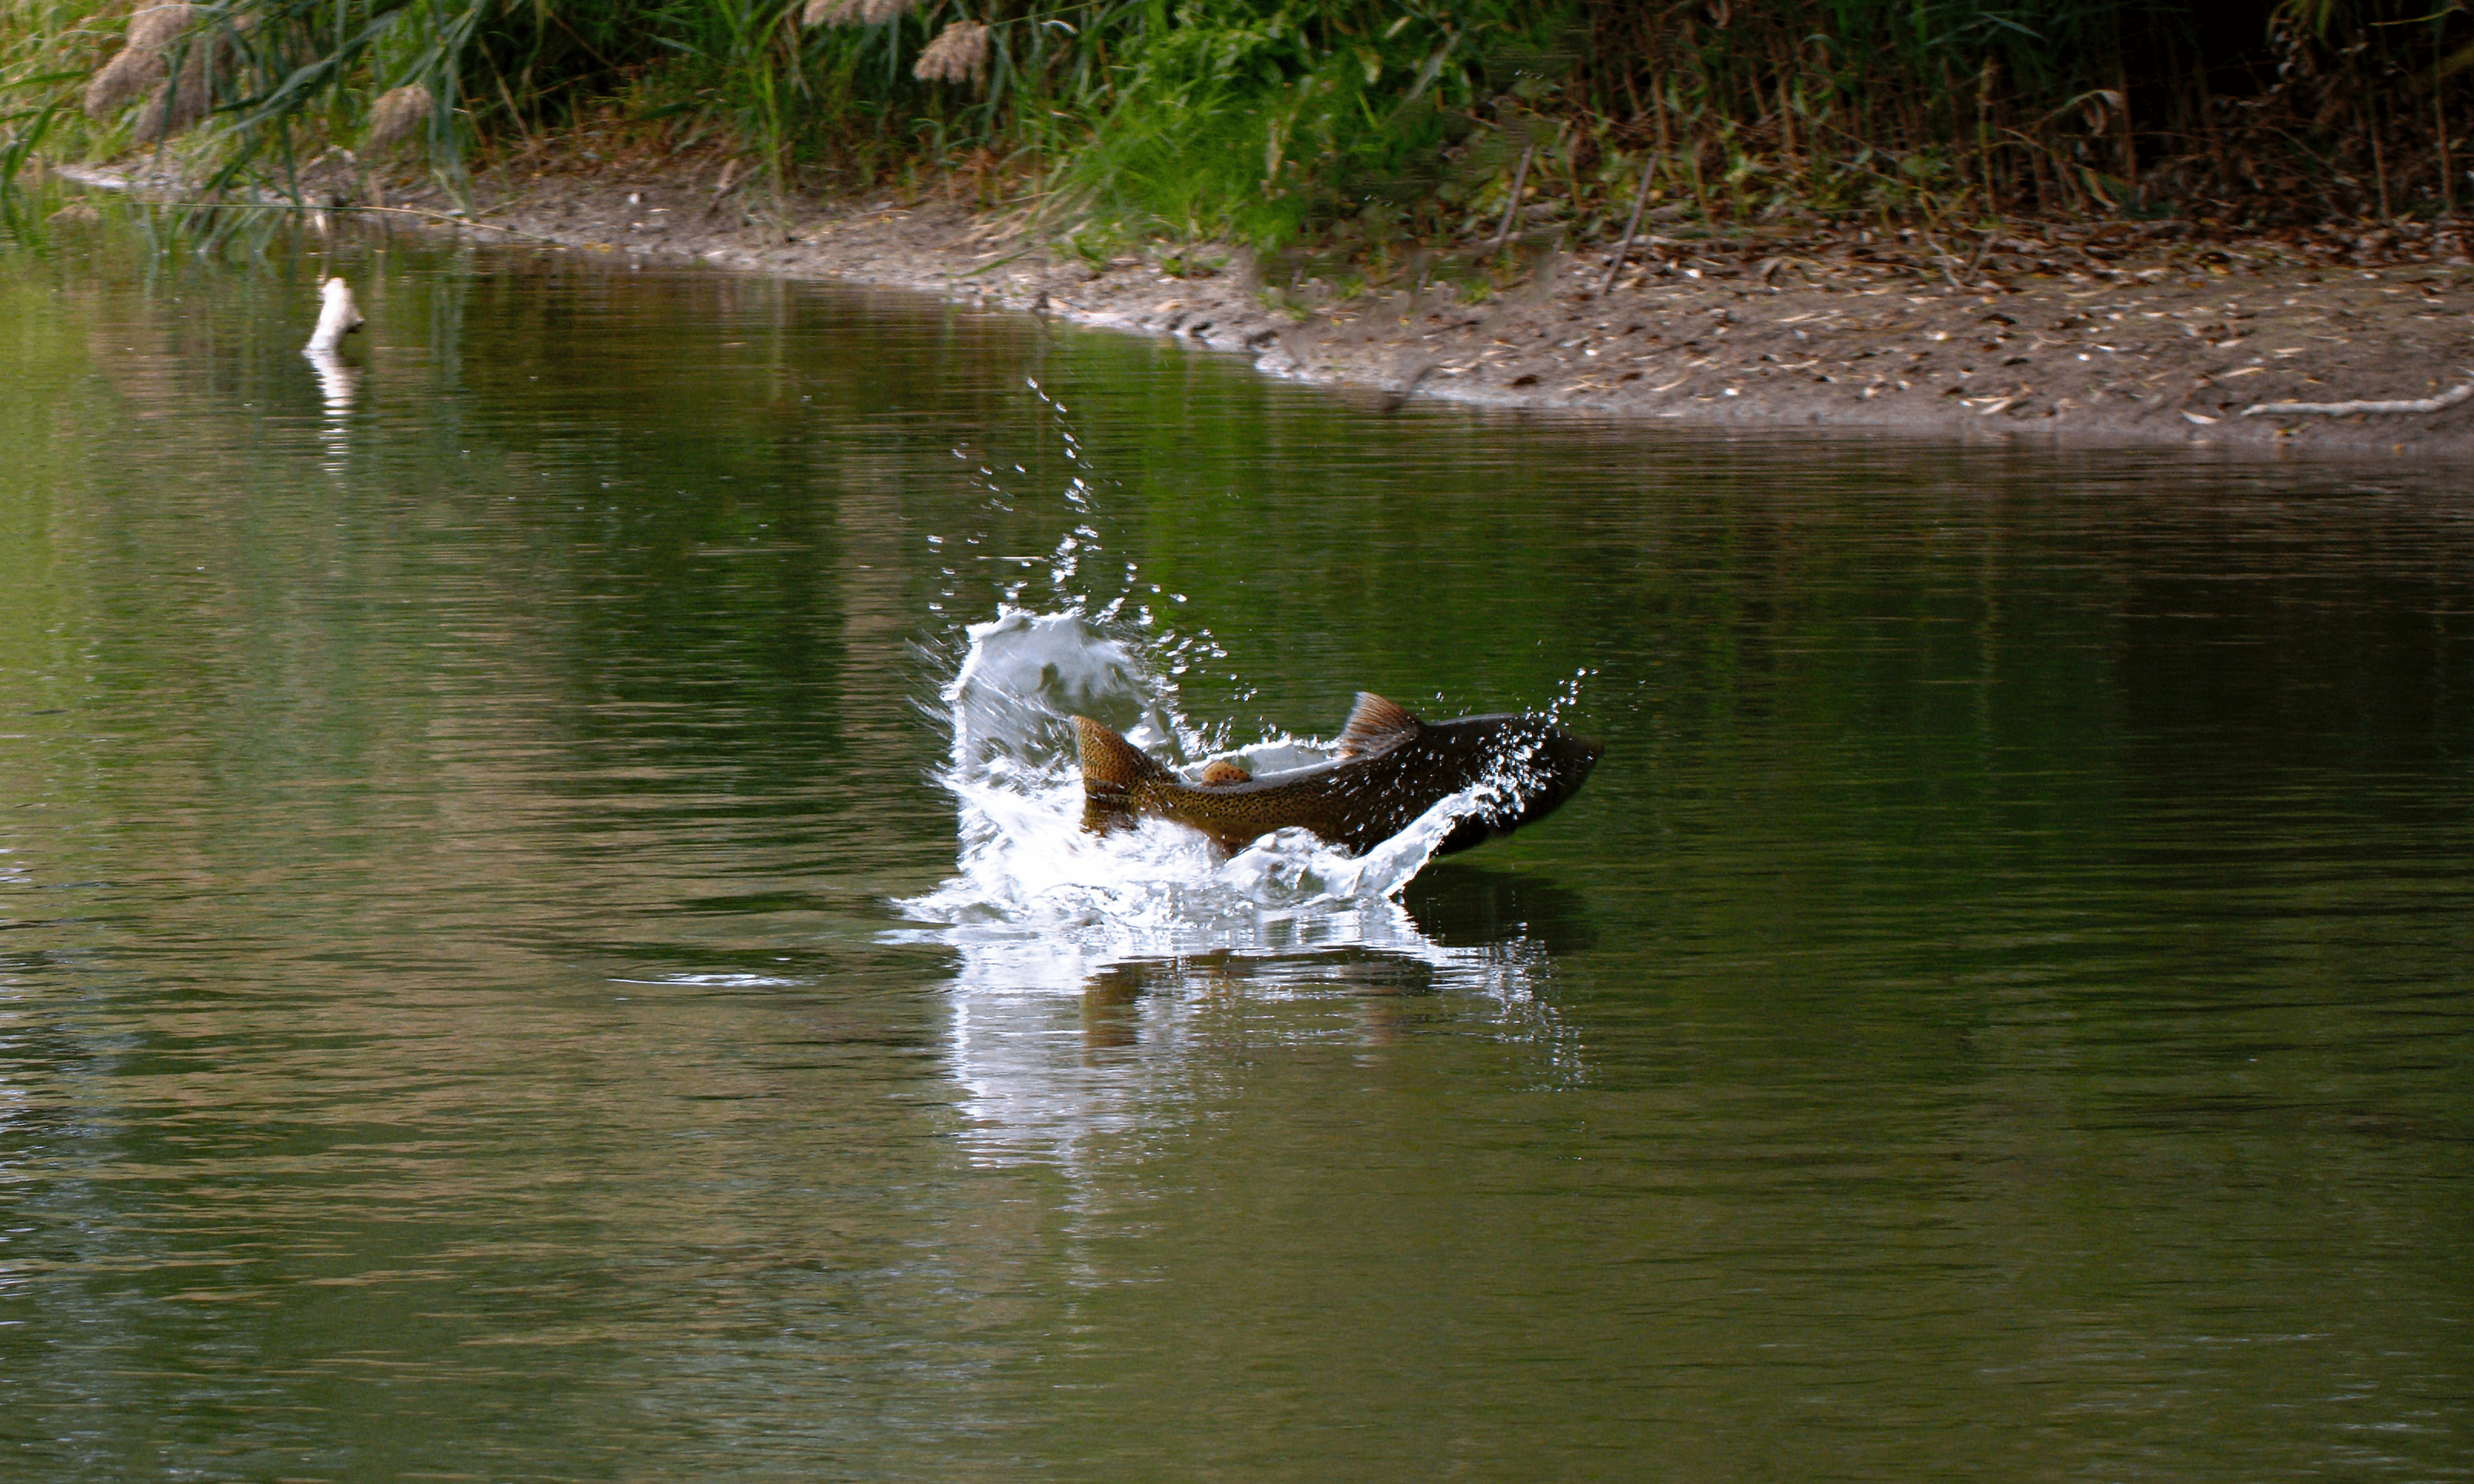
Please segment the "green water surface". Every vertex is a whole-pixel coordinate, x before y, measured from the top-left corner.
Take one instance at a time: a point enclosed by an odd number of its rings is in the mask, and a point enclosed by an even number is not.
[[[1353,405],[1180,349],[822,286],[376,239],[277,238],[205,255],[116,224],[0,257],[0,1474],[20,1479],[2438,1480],[2474,1474],[2474,489],[2464,469],[1743,437]],[[896,906],[954,874],[957,835],[934,705],[963,625],[1056,599],[1053,556],[1079,529],[1079,586],[1198,643],[1177,695],[1194,719],[1329,736],[1362,687],[1441,714],[1540,706],[1580,676],[1572,722],[1609,749],[1584,794],[1521,838],[1432,866],[1406,890],[1417,953],[1300,927],[1294,946],[1086,964],[1060,989],[1039,939],[990,951],[919,933]],[[327,387],[301,354],[324,268],[350,275],[372,322]]]

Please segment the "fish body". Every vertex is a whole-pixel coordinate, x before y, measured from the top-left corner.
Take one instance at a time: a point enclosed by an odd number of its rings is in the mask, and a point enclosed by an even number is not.
[[[1471,785],[1500,779],[1499,794],[1458,822],[1436,853],[1465,850],[1543,817],[1575,793],[1604,751],[1598,743],[1559,730],[1543,717],[1516,712],[1429,723],[1371,693],[1361,693],[1332,761],[1261,778],[1220,763],[1200,782],[1189,781],[1098,722],[1075,716],[1085,795],[1083,827],[1097,834],[1130,826],[1139,818],[1161,818],[1200,831],[1229,852],[1281,827],[1301,826],[1327,843],[1360,855],[1397,833],[1440,801]]]

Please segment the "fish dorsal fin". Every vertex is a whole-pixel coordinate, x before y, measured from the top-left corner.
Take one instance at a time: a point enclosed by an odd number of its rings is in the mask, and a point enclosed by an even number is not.
[[[1379,752],[1415,733],[1421,724],[1418,717],[1406,709],[1371,692],[1359,692],[1354,707],[1338,740],[1338,756],[1345,758]]]
[[[1250,781],[1252,777],[1249,771],[1232,759],[1224,758],[1213,761],[1202,770],[1200,780],[1204,785],[1224,785]]]

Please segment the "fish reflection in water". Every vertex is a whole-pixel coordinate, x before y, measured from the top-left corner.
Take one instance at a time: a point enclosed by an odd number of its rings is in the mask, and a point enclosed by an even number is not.
[[[1175,1117],[1186,1100],[1175,1091],[1192,1066],[1228,1044],[1379,1047],[1430,1023],[1484,1028],[1514,1049],[1540,1085],[1570,1086],[1587,1077],[1578,1033],[1552,1002],[1553,955],[1543,942],[1522,935],[1447,946],[1420,932],[1398,903],[1386,902],[1317,922],[1321,943],[1099,954],[1086,959],[1065,935],[956,943],[963,957],[952,989],[952,1064],[977,1157],[994,1162],[1041,1161],[1075,1167],[1103,1162],[1121,1140]]]
[[[1129,960],[1104,966],[1088,980],[1080,999],[1085,1044],[1093,1050],[1123,1049],[1139,1041],[1139,1002],[1146,994],[1175,994],[1191,988],[1205,993],[1238,993],[1261,984],[1296,993],[1322,992],[1372,999],[1431,995],[1436,992],[1435,965],[1412,954],[1356,948],[1345,948],[1287,958],[1253,957],[1225,951],[1179,959]],[[1396,1022],[1370,1005],[1359,1006],[1359,1028],[1368,1040],[1387,1039],[1397,1030]]]
[[[1556,957],[1593,948],[1597,937],[1585,895],[1549,878],[1448,862],[1430,867],[1413,879],[1402,892],[1403,904],[1413,922],[1436,944],[1449,947],[1472,947],[1516,941],[1533,942]]]

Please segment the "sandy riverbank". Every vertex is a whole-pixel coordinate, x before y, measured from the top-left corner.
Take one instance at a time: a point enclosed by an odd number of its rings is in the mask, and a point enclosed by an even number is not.
[[[1479,251],[1404,265],[1392,284],[1348,295],[1337,271],[1305,260],[1267,264],[1208,245],[1100,259],[1021,238],[1010,221],[938,202],[795,203],[763,211],[721,158],[587,160],[485,175],[465,229],[634,257],[896,287],[1249,354],[1266,372],[1392,398],[1410,395],[1704,424],[1899,430],[1934,435],[2452,455],[2474,453],[2474,397],[2432,410],[2322,415],[2252,411],[2279,403],[2427,402],[2474,380],[2474,244],[2450,225],[2350,226],[2268,237],[2196,233],[2178,223],[2083,228],[2028,226],[1964,243],[1864,230],[1692,235],[1693,228],[1649,223],[1607,293],[1611,243],[1564,251],[1541,239],[1516,249],[1520,267],[1470,302]],[[392,192],[391,206],[443,213],[438,193]]]

